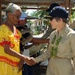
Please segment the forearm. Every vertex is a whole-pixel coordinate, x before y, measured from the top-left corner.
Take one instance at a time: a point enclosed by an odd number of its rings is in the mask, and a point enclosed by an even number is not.
[[[20,59],[25,60],[25,56],[19,53],[8,47],[9,48],[4,48],[5,52],[6,53],[12,56],[16,57]]]
[[[18,68],[19,66],[18,72],[20,72],[22,70],[24,62],[24,60],[20,60],[19,64],[18,62]]]
[[[49,43],[49,39],[37,38],[33,38],[31,41],[31,42],[41,44],[45,43]]]
[[[50,52],[48,50],[39,56],[35,58],[34,58],[37,64],[38,63],[44,61],[49,58],[50,58]]]

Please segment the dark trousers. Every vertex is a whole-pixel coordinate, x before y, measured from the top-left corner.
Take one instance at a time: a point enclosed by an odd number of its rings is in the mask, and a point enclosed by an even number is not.
[[[22,75],[40,75],[40,69],[39,64],[37,64],[33,66],[29,66],[26,64],[23,65]]]
[[[33,70],[32,66],[29,66],[26,64],[23,65],[22,75],[33,75]]]
[[[23,67],[22,75],[40,75],[40,63],[37,64],[32,66],[28,66],[27,64],[24,64]],[[35,53],[33,56],[30,57],[37,57]],[[39,55],[39,53],[36,54]]]

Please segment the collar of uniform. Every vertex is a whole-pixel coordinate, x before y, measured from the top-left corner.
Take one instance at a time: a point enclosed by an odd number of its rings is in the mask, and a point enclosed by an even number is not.
[[[67,33],[69,32],[69,27],[66,23],[66,25],[59,33],[59,35],[57,31],[56,29],[57,35],[58,36],[62,36]]]

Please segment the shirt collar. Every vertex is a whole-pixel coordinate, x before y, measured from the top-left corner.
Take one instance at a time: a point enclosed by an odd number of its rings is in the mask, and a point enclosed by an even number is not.
[[[59,33],[59,35],[56,29],[56,33],[58,34],[55,35],[60,36],[62,36],[67,33],[69,32],[69,27],[66,23],[66,25]]]

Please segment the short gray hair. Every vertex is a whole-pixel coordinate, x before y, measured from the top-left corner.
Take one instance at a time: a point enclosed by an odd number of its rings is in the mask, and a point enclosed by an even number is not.
[[[11,12],[12,13],[16,11],[16,10],[20,10],[18,11],[22,12],[21,8],[19,8],[21,7],[13,3],[9,3],[6,9],[6,13]]]

